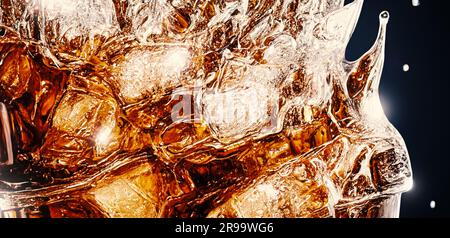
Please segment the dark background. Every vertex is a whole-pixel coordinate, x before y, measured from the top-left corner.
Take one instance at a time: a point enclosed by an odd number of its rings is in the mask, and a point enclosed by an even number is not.
[[[388,117],[404,138],[410,154],[413,172],[414,186],[412,190],[402,196],[401,217],[450,217],[450,155],[446,150],[450,148],[449,131],[449,99],[450,95],[449,78],[450,65],[448,65],[449,49],[450,10],[445,1],[433,0],[420,0],[420,6],[414,7],[411,0],[365,0],[361,15],[353,37],[347,49],[347,60],[354,60],[358,58],[371,47],[377,34],[379,22],[378,17],[381,11],[388,10],[390,14],[387,35],[385,64],[380,86],[380,93],[384,109]],[[411,67],[407,73],[403,71],[403,64],[407,64]],[[435,201],[436,206],[433,210],[430,206],[430,201]]]

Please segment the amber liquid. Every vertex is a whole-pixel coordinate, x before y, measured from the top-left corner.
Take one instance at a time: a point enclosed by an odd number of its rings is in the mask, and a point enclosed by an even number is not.
[[[173,120],[174,108],[181,103],[194,104],[199,89],[187,83],[199,72],[220,72],[220,49],[226,47],[238,54],[241,47],[248,48],[256,64],[265,64],[264,52],[276,38],[268,37],[263,41],[258,41],[263,47],[256,49],[249,40],[250,30],[243,32],[244,37],[239,46],[235,42],[231,24],[225,23],[212,33],[209,49],[200,52],[182,45],[174,46],[163,34],[152,36],[150,44],[144,46],[136,39],[121,35],[65,38],[58,42],[49,27],[45,48],[37,39],[44,35],[40,27],[32,28],[28,34],[34,40],[26,39],[10,27],[2,26],[0,41],[0,99],[6,105],[11,131],[9,135],[2,132],[1,151],[8,137],[15,147],[12,163],[4,163],[12,157],[1,153],[0,174],[0,203],[0,217],[245,217],[387,217],[398,216],[400,194],[380,194],[392,181],[384,175],[389,172],[386,165],[406,156],[400,155],[392,148],[381,151],[358,135],[365,133],[365,125],[355,119],[355,104],[362,100],[379,52],[368,52],[349,75],[345,85],[337,83],[337,79],[328,78],[332,91],[331,97],[322,105],[299,105],[287,110],[281,130],[262,137],[248,136],[229,143],[220,143],[205,118],[198,115],[195,107],[178,111],[183,120]],[[188,85],[185,91],[177,90],[180,85],[165,84],[164,71],[159,78],[151,78],[161,84],[133,98],[120,78],[126,73],[119,70],[136,51],[156,62],[167,52],[181,48],[191,55],[188,68],[178,74],[181,84]],[[276,104],[283,105],[284,101],[304,92],[311,80],[302,67],[292,67],[290,73],[292,82],[281,86],[280,93],[282,97]],[[195,9],[191,6],[173,12],[164,24],[164,29],[172,34],[184,34],[188,29]],[[126,16],[128,6],[126,1],[114,1],[116,15],[121,31],[130,32],[132,19]],[[199,7],[204,22],[200,22],[198,32],[208,27],[207,22],[214,16],[214,5],[207,1]],[[274,205],[266,184],[287,190]],[[336,185],[344,199],[334,202],[327,181]],[[250,8],[255,7],[254,17],[270,8],[268,1],[258,6],[252,0]],[[257,202],[252,204],[251,196],[273,206],[268,214]],[[348,144],[361,146],[362,150],[346,154]],[[214,86],[218,76],[214,76],[204,87]],[[294,35],[296,22],[290,18],[286,20],[290,24]],[[366,174],[360,176],[361,166],[368,166]],[[340,158],[351,158],[347,164],[342,164]],[[256,214],[244,208],[254,206]],[[1,6],[6,11],[12,6]]]

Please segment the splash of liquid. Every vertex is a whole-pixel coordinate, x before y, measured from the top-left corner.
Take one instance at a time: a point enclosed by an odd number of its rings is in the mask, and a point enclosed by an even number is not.
[[[345,6],[343,1],[248,0],[218,1],[65,0],[60,2],[35,0],[15,2],[2,1],[0,19],[1,26],[0,49],[0,90],[2,121],[0,177],[0,208],[2,216],[49,217],[385,217],[398,216],[400,194],[412,187],[412,176],[407,149],[400,135],[385,117],[378,95],[378,87],[384,61],[385,39],[389,13],[381,12],[379,33],[373,47],[354,63],[344,59],[345,50],[361,11],[363,1],[357,0]]]

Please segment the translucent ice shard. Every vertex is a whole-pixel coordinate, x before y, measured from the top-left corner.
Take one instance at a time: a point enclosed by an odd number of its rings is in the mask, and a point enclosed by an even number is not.
[[[150,165],[144,165],[135,169],[134,169],[105,185],[98,188],[94,189],[90,195],[94,201],[98,203],[107,213],[111,217],[125,218],[128,217],[153,217],[158,216],[159,208],[158,199],[159,187],[157,174],[153,174]]]
[[[188,46],[178,45],[169,45],[164,47],[136,50],[127,54],[125,60],[119,64],[119,72],[116,77],[119,85],[121,94],[127,102],[138,99],[142,99],[146,94],[157,100],[169,91],[177,86],[182,85],[182,80],[183,74],[191,67],[192,53]]]
[[[98,34],[109,34],[119,26],[115,17],[115,13],[112,2],[108,0],[80,0],[76,1],[72,0],[62,0],[58,1],[46,0],[35,0],[33,5],[29,8],[38,9],[41,20],[41,28],[51,30],[49,31],[41,31],[42,37],[47,39],[48,41],[64,38],[71,40],[76,37],[82,36],[84,37],[88,36],[92,37]],[[52,39],[52,36],[56,36],[56,39]]]
[[[17,1],[0,1],[0,217],[398,217],[401,194],[412,187],[412,173],[407,148],[401,136],[384,115],[378,92],[384,61],[388,12],[381,12],[379,33],[371,49],[353,63],[345,60],[345,51],[363,6],[363,0],[356,0],[344,6],[344,0],[228,0],[224,1],[114,0],[23,0]]]
[[[153,1],[147,1],[136,0],[132,1],[128,1],[128,6],[126,14],[127,18],[131,21],[132,30],[141,41],[145,42],[150,35],[159,35],[163,33],[163,25],[164,21],[170,13],[170,5],[164,1],[157,0]]]
[[[202,107],[204,114],[205,120],[210,127],[214,136],[223,143],[230,143],[243,138],[256,132],[261,132],[258,135],[274,133],[277,129],[277,120],[272,116],[278,112],[278,93],[274,84],[280,79],[280,72],[278,67],[251,66],[230,61],[220,77],[216,85],[212,88],[204,92],[202,99]]]

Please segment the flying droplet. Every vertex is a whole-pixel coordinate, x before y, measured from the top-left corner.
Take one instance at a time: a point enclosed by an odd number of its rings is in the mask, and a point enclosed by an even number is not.
[[[403,66],[403,70],[404,72],[408,72],[410,68],[408,64],[404,64]]]
[[[430,203],[430,208],[434,209],[436,207],[436,203],[433,199]]]
[[[412,0],[412,4],[415,8],[416,7],[420,5],[420,1],[418,0]]]

